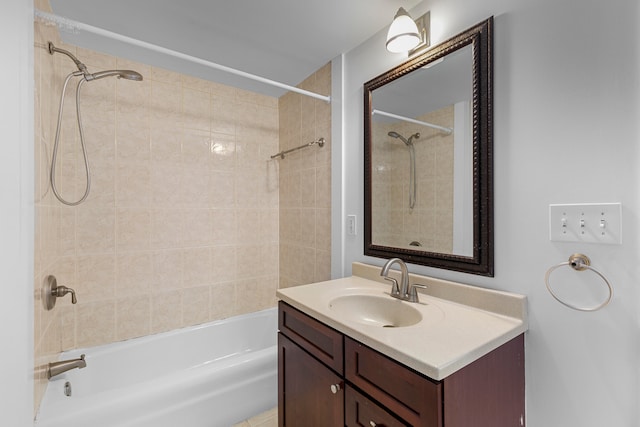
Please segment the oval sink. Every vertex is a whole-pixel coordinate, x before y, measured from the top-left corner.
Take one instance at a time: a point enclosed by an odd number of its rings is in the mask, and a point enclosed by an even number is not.
[[[333,299],[329,303],[329,308],[338,316],[343,319],[363,324],[384,327],[404,327],[414,325],[422,320],[422,314],[415,308],[405,302],[387,297],[368,295],[348,295]]]

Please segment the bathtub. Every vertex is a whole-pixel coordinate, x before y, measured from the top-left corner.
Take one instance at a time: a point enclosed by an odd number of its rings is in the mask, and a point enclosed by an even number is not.
[[[43,427],[227,427],[274,407],[277,403],[277,312],[275,308],[206,324],[102,346],[64,352],[59,359],[75,358],[86,353],[87,368],[72,370],[50,380],[34,426]],[[71,397],[65,396],[65,385],[68,381],[71,385]]]

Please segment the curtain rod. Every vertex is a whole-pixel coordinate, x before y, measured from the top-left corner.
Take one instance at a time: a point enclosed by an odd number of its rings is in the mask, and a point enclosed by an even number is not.
[[[271,85],[330,103],[330,96],[322,95],[286,84],[272,80],[222,65],[166,48],[129,37],[103,29],[35,9],[34,15],[41,19],[54,23],[60,28],[75,30],[81,30],[123,42],[157,52],[202,65],[211,68],[243,77],[252,80]]]
[[[452,133],[453,129],[418,120],[390,113],[375,109],[372,110],[372,115],[376,115],[375,114],[401,120],[408,122],[426,126],[445,132],[448,135]]]

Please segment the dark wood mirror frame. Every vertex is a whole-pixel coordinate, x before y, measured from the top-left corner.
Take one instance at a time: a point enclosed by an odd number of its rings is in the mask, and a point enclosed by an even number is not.
[[[493,16],[486,20],[448,40],[434,47],[364,84],[364,157],[365,209],[364,224],[365,228],[364,247],[364,255],[385,258],[399,257],[405,262],[493,277],[493,97]],[[472,46],[472,97],[473,177],[473,245],[472,256],[465,256],[377,245],[372,242],[372,129],[371,125],[372,107],[372,94],[374,90],[468,45]]]

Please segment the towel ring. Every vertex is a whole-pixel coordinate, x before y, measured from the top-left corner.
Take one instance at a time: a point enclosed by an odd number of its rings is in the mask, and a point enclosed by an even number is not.
[[[570,256],[568,261],[555,265],[548,269],[545,275],[545,283],[548,290],[555,299],[562,304],[570,308],[581,311],[589,312],[598,310],[604,307],[611,301],[613,294],[613,289],[609,281],[596,269],[590,266],[590,260],[586,255],[577,253]],[[576,306],[561,300],[553,291],[549,282],[549,278],[554,269],[567,265],[577,271],[591,270],[596,274],[604,281],[608,288],[609,294],[605,301],[598,305],[593,307],[582,307]]]

